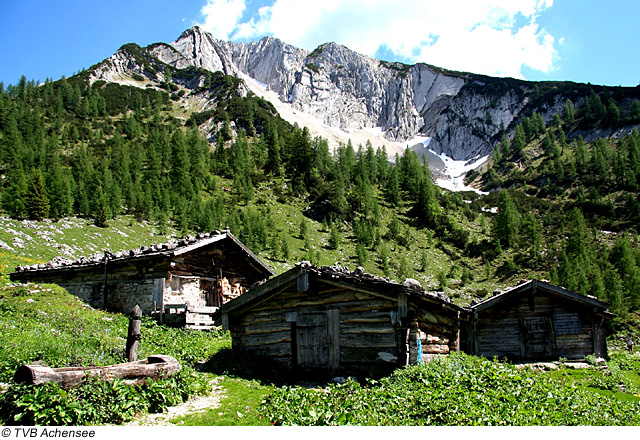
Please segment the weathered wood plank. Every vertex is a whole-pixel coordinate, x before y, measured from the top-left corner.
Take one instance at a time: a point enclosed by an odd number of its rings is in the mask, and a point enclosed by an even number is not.
[[[366,323],[346,324],[342,323],[340,327],[341,333],[346,334],[395,334],[396,330],[390,323],[378,324],[380,323],[372,323],[374,324]]]
[[[337,287],[341,287],[351,291],[363,293],[369,296],[375,296],[384,298],[392,301],[396,303],[398,298],[396,293],[388,292],[384,292],[380,290],[375,290],[371,288],[364,288],[356,286],[348,282],[337,280],[318,279],[319,283],[322,283]]]
[[[299,298],[279,297],[273,301],[254,307],[253,310],[260,311],[272,310],[277,308],[281,309],[286,308],[314,307],[323,306],[332,306],[339,304],[351,305],[355,307],[362,306],[367,306],[366,310],[374,310],[378,304],[388,307],[388,303],[380,301],[371,300],[364,298],[357,298],[352,295],[337,294],[329,296],[315,296],[312,298],[307,297],[303,299]]]
[[[397,307],[398,317],[403,318],[407,317],[407,295],[403,293],[399,293],[398,296],[397,303]]]
[[[327,311],[328,350],[328,364],[330,370],[337,371],[340,363],[340,333],[341,329],[340,320],[340,311],[336,309],[332,309]]]
[[[340,336],[340,347],[369,347],[392,348],[396,347],[396,339],[395,334],[346,334],[342,333]]]
[[[332,308],[339,308],[342,315],[353,313],[371,312],[375,313],[383,311],[387,313],[391,310],[396,310],[396,304],[371,301],[356,300],[358,301],[329,300],[327,301],[305,301],[301,302],[295,301],[271,301],[260,306],[253,308],[252,312],[260,313],[279,312],[285,313],[295,311],[302,313],[323,312]]]
[[[271,333],[280,332],[291,331],[291,324],[283,321],[275,321],[273,322],[267,322],[253,325],[249,325],[244,328],[244,335],[251,335]]]
[[[291,331],[286,331],[284,332],[279,332],[264,334],[249,335],[245,335],[241,339],[243,346],[248,347],[253,347],[272,344],[276,344],[286,342],[291,342]]]
[[[387,312],[373,312],[351,313],[346,313],[343,311],[341,311],[341,324],[373,323],[388,324],[392,324],[391,313]]]
[[[439,344],[448,345],[450,341],[448,337],[440,335],[426,334],[422,339],[421,337],[421,341],[423,345],[428,344]]]

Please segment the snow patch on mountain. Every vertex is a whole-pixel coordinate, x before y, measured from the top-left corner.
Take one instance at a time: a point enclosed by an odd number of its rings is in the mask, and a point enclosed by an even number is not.
[[[435,183],[442,188],[448,189],[452,191],[473,191],[479,194],[488,194],[487,192],[483,192],[475,188],[470,187],[464,184],[464,179],[467,173],[468,172],[481,166],[488,160],[489,156],[485,156],[469,161],[457,161],[450,158],[444,153],[439,155],[444,164],[443,177],[436,179]]]
[[[390,141],[386,138],[382,127],[372,127],[356,130],[347,130],[327,125],[323,121],[312,115],[296,109],[289,103],[283,102],[275,91],[270,90],[267,85],[258,81],[243,73],[237,74],[245,83],[248,89],[256,95],[265,99],[272,103],[282,118],[288,122],[297,124],[302,127],[307,127],[312,136],[319,136],[326,139],[332,152],[341,145],[347,145],[349,139],[356,150],[359,145],[366,145],[367,141],[370,141],[374,149],[385,147],[390,158],[394,157],[396,153],[401,154],[406,146],[402,143]]]

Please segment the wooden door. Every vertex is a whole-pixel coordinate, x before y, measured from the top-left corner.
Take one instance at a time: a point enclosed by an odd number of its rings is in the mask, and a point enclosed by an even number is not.
[[[205,306],[209,307],[216,306],[215,301],[216,300],[215,295],[214,281],[210,280],[201,279],[200,282],[201,298]]]
[[[164,288],[165,282],[164,278],[155,278],[154,283],[152,301],[152,309],[155,313],[159,312],[163,312],[164,308]]]
[[[328,359],[328,325],[327,318],[325,313],[316,313],[312,314],[303,314],[299,315],[296,325],[297,335],[297,359],[299,367],[308,368],[325,368],[329,366]]]
[[[521,321],[521,337],[524,350],[523,357],[528,360],[543,359],[551,357],[554,351],[553,336],[553,332],[550,319],[545,317],[538,317],[534,318],[523,318]]]
[[[330,310],[325,312],[304,314],[298,315],[296,323],[296,338],[297,364],[299,367],[312,369],[325,369],[331,371],[337,371],[339,364],[339,310]]]

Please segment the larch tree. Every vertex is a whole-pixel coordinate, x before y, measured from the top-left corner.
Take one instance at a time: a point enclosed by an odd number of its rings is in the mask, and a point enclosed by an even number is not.
[[[495,241],[507,247],[513,246],[516,242],[520,228],[520,217],[517,209],[509,193],[505,189],[500,191],[498,206],[498,212],[494,218],[493,233]]]
[[[29,186],[26,195],[26,209],[28,218],[32,220],[41,220],[48,217],[50,208],[49,201],[44,184],[44,180],[40,169],[36,168],[31,175]]]

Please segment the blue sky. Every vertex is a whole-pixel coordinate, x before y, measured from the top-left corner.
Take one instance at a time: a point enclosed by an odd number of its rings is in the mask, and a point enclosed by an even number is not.
[[[424,62],[449,69],[532,80],[565,80],[597,84],[632,86],[640,85],[640,7],[632,0],[329,0],[318,1],[286,0],[138,0],[99,2],[88,0],[0,0],[0,80],[6,84],[16,84],[21,75],[37,81],[69,76],[110,56],[123,44],[134,42],[144,46],[156,42],[172,42],[186,29],[197,24],[218,38],[237,41],[255,40],[265,35],[273,35],[293,45],[311,50],[321,43],[335,41],[361,53],[387,60],[411,63]]]

